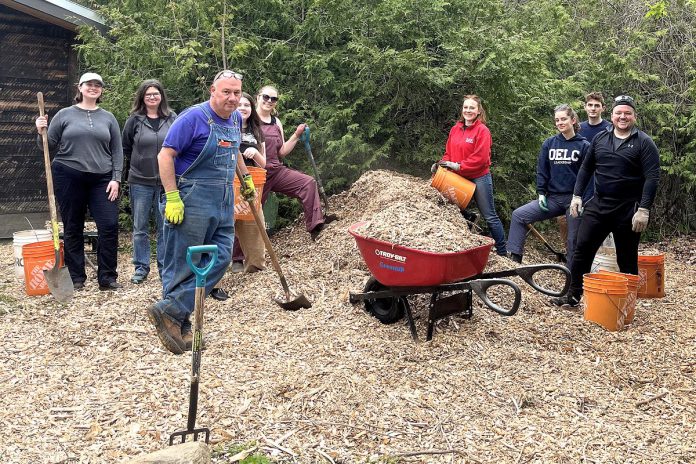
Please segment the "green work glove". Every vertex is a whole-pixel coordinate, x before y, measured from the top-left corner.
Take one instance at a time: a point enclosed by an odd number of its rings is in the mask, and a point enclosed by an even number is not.
[[[256,190],[252,178],[251,174],[247,174],[243,176],[241,185],[240,190],[242,196],[247,202],[252,203],[256,196]]]
[[[546,196],[542,194],[540,194],[538,199],[538,203],[540,208],[543,212],[549,212]]]
[[[171,224],[177,225],[182,223],[184,216],[184,204],[181,199],[178,190],[173,190],[175,191],[166,192],[165,217]]]

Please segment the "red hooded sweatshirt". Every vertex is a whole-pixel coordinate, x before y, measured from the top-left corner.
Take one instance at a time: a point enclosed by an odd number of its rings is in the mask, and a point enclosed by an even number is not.
[[[469,179],[474,179],[482,176],[490,172],[492,139],[489,129],[477,119],[472,126],[466,126],[460,121],[455,124],[450,131],[442,161],[450,161],[460,163],[460,169],[457,173],[463,177]]]

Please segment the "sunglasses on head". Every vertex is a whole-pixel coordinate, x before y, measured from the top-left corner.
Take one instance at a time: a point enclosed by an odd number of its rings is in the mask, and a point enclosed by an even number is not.
[[[279,98],[276,96],[270,96],[266,94],[262,94],[261,96],[263,100],[267,102],[275,103],[277,102]]]
[[[242,74],[237,73],[233,71],[228,70],[224,70],[217,73],[214,79],[214,82],[221,79],[226,78],[224,79],[233,78],[239,80],[243,80],[243,78]]]

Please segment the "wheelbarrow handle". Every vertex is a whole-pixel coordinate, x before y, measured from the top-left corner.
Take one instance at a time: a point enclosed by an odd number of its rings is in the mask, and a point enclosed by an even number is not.
[[[562,296],[566,294],[570,286],[570,272],[565,266],[557,264],[539,264],[533,265],[525,266],[514,269],[517,275],[522,278],[525,282],[531,286],[537,291],[545,295],[555,297]],[[555,291],[541,286],[537,282],[534,277],[535,274],[541,271],[548,271],[550,270],[557,271],[561,273],[565,279],[563,288],[559,291]]]
[[[188,247],[186,257],[187,263],[196,276],[196,287],[205,287],[206,277],[217,261],[218,253],[218,245],[200,245],[198,246],[194,246]],[[193,264],[192,256],[196,254],[203,254],[205,253],[211,254],[212,256],[208,264],[204,267],[199,267]]]
[[[494,311],[504,316],[511,316],[515,314],[519,308],[521,301],[521,289],[513,282],[506,279],[482,279],[468,282],[471,288],[483,302],[487,306]],[[509,286],[514,290],[515,296],[514,303],[510,309],[506,309],[494,303],[488,298],[487,291],[489,288],[497,285],[504,285]]]

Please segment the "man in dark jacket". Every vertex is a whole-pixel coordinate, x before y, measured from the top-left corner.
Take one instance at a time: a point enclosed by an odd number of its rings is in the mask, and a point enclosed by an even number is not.
[[[596,253],[606,236],[611,232],[614,236],[619,267],[622,273],[638,274],[637,258],[640,235],[648,226],[649,210],[655,198],[659,179],[659,155],[656,145],[649,136],[635,127],[636,117],[635,103],[632,97],[622,95],[615,98],[612,114],[612,126],[594,138],[578,175],[570,208],[572,215],[577,217],[582,212],[583,217],[578,233],[574,260],[571,267],[571,284],[567,295],[550,300],[553,305],[574,307],[578,305],[582,294],[583,275],[589,272]],[[581,195],[593,173],[595,177],[595,195],[583,208]]]

